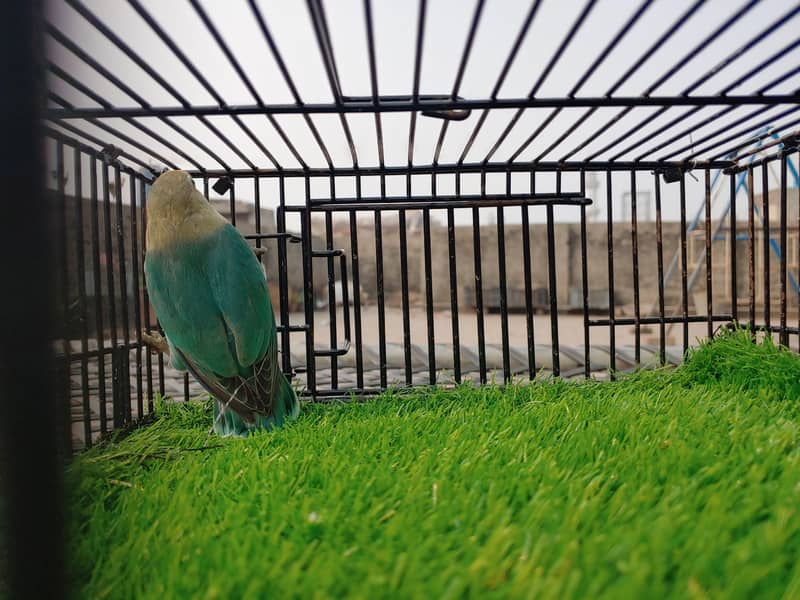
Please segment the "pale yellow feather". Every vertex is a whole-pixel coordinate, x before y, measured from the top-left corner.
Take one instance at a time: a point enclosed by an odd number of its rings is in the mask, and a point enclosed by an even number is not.
[[[159,176],[153,184],[147,197],[147,217],[146,242],[148,251],[158,250],[177,243],[201,239],[209,236],[227,223],[227,222],[195,187],[191,178],[185,171],[174,170],[166,172]]]

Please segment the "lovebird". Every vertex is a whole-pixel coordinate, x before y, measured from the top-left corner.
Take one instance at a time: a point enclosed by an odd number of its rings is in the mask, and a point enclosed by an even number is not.
[[[176,170],[162,173],[152,185],[147,200],[145,276],[150,300],[166,337],[171,366],[177,370],[190,372],[214,398],[214,431],[223,436],[244,436],[255,430],[271,430],[298,416],[299,399],[278,365],[276,326],[265,274],[251,247],[234,227],[214,209],[186,172]]]

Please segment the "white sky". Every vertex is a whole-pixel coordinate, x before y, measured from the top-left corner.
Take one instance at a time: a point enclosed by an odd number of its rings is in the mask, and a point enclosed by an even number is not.
[[[333,101],[305,1],[257,1],[305,103]],[[252,97],[186,0],[141,0],[144,5],[229,104],[254,104]],[[266,104],[294,102],[245,0],[200,0]],[[530,0],[487,0],[459,94],[468,99],[488,98],[531,4]],[[428,0],[420,90],[421,94],[450,94],[475,6],[474,0]],[[418,2],[372,1],[380,94],[411,94]],[[126,2],[119,0],[86,0],[85,5],[195,105],[214,105],[214,101]],[[599,0],[569,47],[539,90],[537,96],[565,96],[641,2],[632,0]],[[526,97],[585,3],[581,0],[544,0],[498,97]],[[62,0],[51,1],[47,19],[155,106],[175,106],[179,103]],[[329,0],[324,3],[343,91],[347,96],[371,94],[363,0]],[[693,3],[688,0],[656,0],[577,95],[602,96],[629,66]],[[637,96],[743,4],[743,0],[710,0],[614,94]],[[764,0],[652,94],[675,95],[798,3],[785,0]],[[795,17],[692,93],[713,95],[767,57],[800,37],[800,15]],[[137,106],[134,101],[50,39],[48,58],[117,106]],[[396,113],[382,115],[386,164],[406,165],[410,115]],[[276,119],[312,168],[327,165],[300,115],[280,115]],[[377,165],[378,157],[373,115],[347,115],[361,166]],[[353,165],[342,128],[337,115],[312,116],[337,166]],[[528,109],[491,160],[507,160],[553,109]],[[242,118],[285,168],[298,168],[298,163],[264,116],[253,115]],[[467,163],[482,160],[516,111],[492,111],[467,158]],[[565,109],[519,157],[520,162],[533,160],[587,109]],[[466,121],[451,123],[439,162],[455,163],[481,112],[476,110]],[[621,109],[600,109],[544,159],[556,160],[572,149]],[[233,169],[248,166],[193,117],[174,120],[208,145]],[[414,162],[431,163],[442,120],[418,118]],[[258,167],[271,168],[269,161],[228,116],[211,119]],[[603,132],[572,159],[587,158],[657,108],[641,108]],[[729,93],[748,94],[800,63],[800,47]],[[755,109],[746,106],[647,157],[657,160]],[[149,118],[142,121],[212,169],[221,165],[157,120]],[[597,157],[605,160],[691,107],[671,108],[624,143]],[[47,78],[50,88],[76,106],[98,106],[56,77]],[[677,219],[677,185],[662,185],[665,219]],[[145,143],[181,167],[190,167],[187,161],[151,139]],[[692,114],[671,133],[687,128],[719,110],[717,106]],[[629,175],[615,175],[615,209],[621,205]],[[106,122],[138,140],[146,140],[139,131],[117,118]],[[702,186],[687,178],[687,190],[692,208],[702,199]],[[261,200],[266,207],[277,203],[273,183],[264,183]],[[800,87],[797,74],[769,92],[790,93]],[[554,175],[542,173],[537,180],[537,191],[554,191]],[[389,195],[405,193],[404,177],[386,182]],[[658,137],[618,159],[632,160],[657,143]],[[478,193],[478,177],[462,180],[462,194]],[[302,201],[302,182],[292,182],[287,188],[292,201]],[[528,176],[520,173],[511,180],[515,191],[526,191]],[[503,192],[504,176],[492,176],[488,192]],[[314,181],[312,196],[328,195],[327,181]],[[599,211],[605,216],[604,175],[596,197]],[[252,198],[252,182],[236,187],[239,198]],[[577,189],[577,174],[564,175],[564,190]],[[639,174],[640,190],[652,190],[652,175]],[[339,195],[352,195],[352,181],[340,181]],[[104,140],[110,136],[87,123],[84,130]],[[560,209],[558,218],[572,220],[577,210]],[[453,191],[453,181],[443,178],[438,191]],[[109,140],[138,157],[142,153],[116,140]],[[782,106],[769,109],[758,121],[787,109]],[[377,192],[372,182],[365,182],[364,195]],[[774,121],[776,126],[798,118],[796,114]],[[744,219],[746,205],[742,195],[739,213]],[[426,182],[419,181],[419,193],[425,193]],[[517,221],[518,208],[507,219]]]

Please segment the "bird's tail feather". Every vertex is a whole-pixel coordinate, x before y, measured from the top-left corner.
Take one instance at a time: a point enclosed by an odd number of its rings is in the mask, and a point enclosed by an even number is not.
[[[221,436],[247,436],[251,431],[264,430],[269,431],[283,426],[285,422],[296,418],[299,413],[299,401],[295,392],[282,372],[277,371],[277,383],[274,388],[274,396],[272,400],[272,409],[269,414],[258,412],[253,413],[252,420],[244,418],[236,411],[219,399],[215,399],[214,406],[214,431]]]
[[[299,401],[295,392],[275,361],[264,361],[259,365],[259,369],[251,378],[235,377],[220,379],[213,375],[206,374],[181,352],[181,356],[192,374],[207,392],[214,396],[213,427],[216,433],[223,436],[245,436],[256,430],[269,430],[282,427],[284,422],[296,418],[299,413]]]

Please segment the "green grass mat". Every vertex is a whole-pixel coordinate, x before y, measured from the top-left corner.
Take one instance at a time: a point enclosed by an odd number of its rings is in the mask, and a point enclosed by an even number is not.
[[[800,358],[767,342],[755,344],[740,331],[701,347],[680,370],[640,372],[615,383],[546,382],[518,387],[418,391],[412,395],[387,394],[370,402],[305,407],[298,421],[282,431],[234,440],[212,437],[203,450],[211,417],[208,403],[160,405],[161,419],[125,438],[81,454],[69,467],[71,580],[83,598],[385,598],[659,598],[800,598]]]

